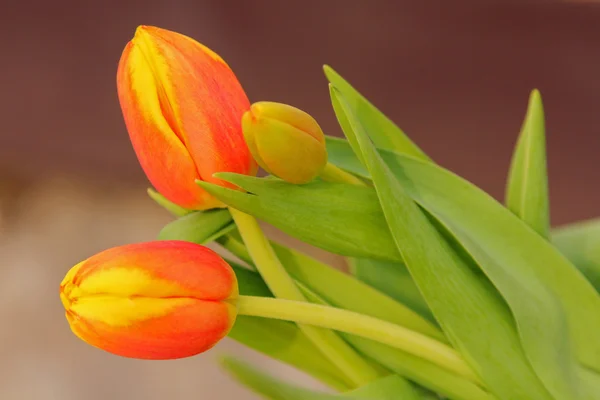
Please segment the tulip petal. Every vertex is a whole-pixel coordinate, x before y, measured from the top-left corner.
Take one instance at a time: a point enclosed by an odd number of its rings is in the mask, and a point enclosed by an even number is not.
[[[95,255],[84,262],[72,276],[68,274],[65,280],[70,278],[79,291],[91,295],[110,293],[122,296],[138,295],[148,297],[192,297],[203,300],[217,301],[237,297],[237,282],[234,273],[225,261],[212,250],[194,243],[172,240],[130,244],[109,249]]]
[[[141,166],[153,186],[168,199],[183,207],[193,209],[206,209],[223,205],[196,185],[195,181],[199,175],[193,160],[188,151],[163,114],[163,106],[159,98],[159,91],[145,57],[139,46],[134,46],[130,41],[123,53],[118,67],[117,82],[119,99],[130,139]]]
[[[88,307],[90,317],[97,313],[96,308],[104,309],[106,316],[127,313],[133,316],[142,309],[161,309],[165,314],[142,320],[134,320],[128,325],[113,324],[113,320],[100,320],[91,318],[85,313],[70,318],[71,328],[76,335],[91,345],[120,356],[144,359],[173,359],[192,356],[208,350],[228,334],[235,320],[236,313],[233,305],[226,303],[187,299],[171,299],[168,306],[149,303],[156,302],[164,303],[164,299],[146,299],[139,308],[140,299],[133,301],[121,298],[116,298],[111,301],[107,299],[92,299],[85,305],[80,308]]]
[[[136,32],[136,38],[143,38],[145,49],[153,60],[155,78],[160,81],[170,105],[174,130],[178,131],[194,162],[202,180],[231,187],[229,183],[217,179],[212,176],[215,172],[233,172],[252,175],[256,173],[257,167],[244,141],[241,129],[241,119],[244,112],[250,108],[248,98],[236,77],[227,64],[216,54],[204,46],[184,35],[154,27],[142,26]]]

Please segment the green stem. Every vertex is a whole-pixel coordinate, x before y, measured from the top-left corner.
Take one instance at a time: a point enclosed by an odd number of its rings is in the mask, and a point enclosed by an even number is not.
[[[450,347],[426,336],[398,325],[359,313],[337,308],[304,302],[263,297],[247,296],[240,296],[238,302],[238,314],[244,315],[285,320],[303,324],[307,324],[352,334],[379,342],[432,362],[446,369],[477,383],[482,383],[479,378],[456,351]]]
[[[367,186],[362,180],[351,174],[339,168],[332,163],[328,162],[323,170],[320,175],[321,179],[322,179],[328,182],[346,183],[361,186]]]
[[[231,213],[254,264],[269,288],[275,296],[299,302],[306,302],[306,299],[282,265],[255,218],[236,209],[230,208]],[[305,334],[319,349],[325,355],[358,387],[375,380],[380,376],[376,370],[350,346],[334,332],[309,325],[297,325]]]

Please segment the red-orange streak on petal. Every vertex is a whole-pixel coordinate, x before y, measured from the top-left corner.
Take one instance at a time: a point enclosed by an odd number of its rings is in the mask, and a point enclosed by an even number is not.
[[[241,129],[241,117],[250,107],[248,99],[238,80],[227,64],[189,37],[173,32],[153,27],[144,27],[153,37],[156,48],[169,63],[170,80],[163,83],[172,85],[174,99],[170,99],[175,118],[185,140],[189,151],[203,180],[232,188],[232,185],[212,177],[215,172],[233,172],[252,175],[256,173],[257,167],[245,143]]]
[[[101,322],[80,320],[76,315],[67,315],[73,332],[79,337],[91,345],[120,356],[144,359],[173,359],[192,356],[208,350],[226,336],[234,322],[235,316],[230,305],[225,303],[197,300],[193,300],[188,305],[177,308],[167,315],[139,322],[127,327],[113,327]]]
[[[161,116],[152,115],[140,109],[140,102],[137,96],[159,96],[159,93],[136,91],[133,87],[131,79],[132,71],[128,61],[133,46],[131,42],[125,48],[120,61],[117,74],[117,83],[119,99],[127,129],[134,149],[143,170],[154,187],[169,200],[183,207],[194,209],[205,209],[222,205],[196,184],[195,180],[200,178],[193,160],[184,145],[171,129],[165,128],[169,124],[161,124],[151,118],[161,118]]]
[[[152,241],[154,242],[138,243],[125,245],[103,251],[87,259],[74,276],[73,280],[76,286],[88,276],[99,270],[105,270],[113,268],[125,268],[129,267],[138,268],[160,280],[176,283],[184,289],[196,294],[195,298],[207,300],[222,300],[237,296],[238,291],[236,277],[232,269],[217,253],[206,247],[193,243],[182,241]]]

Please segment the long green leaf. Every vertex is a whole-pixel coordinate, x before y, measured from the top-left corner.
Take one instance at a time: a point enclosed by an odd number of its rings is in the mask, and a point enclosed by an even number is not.
[[[372,138],[377,147],[411,155],[426,160],[430,158],[396,125],[347,82],[346,80],[329,66],[325,65],[324,70],[325,74],[330,83],[336,87],[342,94],[346,100],[349,107],[352,111],[368,128],[369,132],[373,132]]]
[[[227,336],[253,349],[273,358],[291,365],[309,374],[336,389],[344,390],[353,386],[346,381],[345,375],[340,372],[314,345],[294,323],[284,321],[244,316],[238,316],[235,324]],[[270,291],[258,273],[248,270],[229,261],[235,271],[239,286],[240,294],[254,296],[272,296]]]
[[[559,227],[553,231],[551,236],[552,242],[587,278],[594,287],[600,292],[600,218]]]
[[[404,260],[415,281],[450,340],[463,354],[496,395],[503,399],[547,399],[551,398],[531,368],[520,346],[519,338],[508,307],[488,280],[476,273],[469,264],[455,253],[446,241],[430,223],[383,161],[368,138],[361,124],[355,117],[338,91],[332,87],[332,100],[338,119],[344,121],[341,125],[351,126],[344,133],[358,143],[362,157],[372,177],[387,222]]]
[[[359,257],[398,260],[399,255],[388,229],[372,188],[342,184],[334,184],[318,181],[305,185],[291,185],[279,179],[263,179],[247,177],[239,180],[239,184],[247,193],[204,182],[197,183],[225,203],[275,226],[283,231],[308,243],[334,253]],[[215,175],[225,179],[233,174],[221,173]]]
[[[506,284],[511,282],[515,288],[512,295],[519,291],[519,284],[524,296],[533,291],[538,293],[533,298],[550,294],[560,303],[547,315],[542,311],[527,310],[531,305],[528,297],[515,298],[507,297],[513,310],[522,310],[515,314],[519,321],[520,332],[524,339],[528,350],[544,345],[548,353],[560,358],[567,358],[563,342],[550,344],[561,339],[555,336],[560,327],[560,318],[553,322],[556,312],[563,310],[568,320],[569,338],[581,362],[593,369],[600,372],[600,341],[594,339],[600,330],[600,296],[582,274],[551,245],[529,228],[509,211],[483,191],[454,174],[437,166],[408,157],[381,150],[380,154],[414,200],[438,219],[458,238],[489,276],[494,276],[499,289],[509,294]],[[342,158],[346,168],[360,175],[362,168],[352,168],[346,154]],[[560,363],[548,363],[547,368],[558,368],[569,367],[570,362]],[[504,274],[508,282],[499,279],[498,274]],[[346,144],[346,153],[352,151]],[[337,140],[336,149],[341,149]],[[330,159],[336,155],[330,152]]]
[[[511,163],[506,193],[506,204],[509,209],[543,237],[548,237],[550,227],[548,181],[547,171],[544,114],[540,93],[535,89],[530,96],[527,112]]]
[[[349,260],[352,275],[363,282],[384,293],[409,307],[420,315],[435,323],[433,315],[406,267],[400,262],[394,262],[369,259],[361,259],[353,258]]]

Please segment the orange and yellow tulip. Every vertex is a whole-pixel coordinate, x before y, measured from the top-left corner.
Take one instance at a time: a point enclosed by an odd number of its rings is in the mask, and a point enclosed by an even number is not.
[[[89,344],[114,354],[126,357],[144,359],[173,359],[191,356],[206,351],[227,335],[236,318],[238,291],[237,280],[233,270],[220,256],[208,248],[192,243],[181,241],[156,241],[122,246],[103,251],[74,266],[66,275],[60,286],[60,296],[66,311],[66,317],[74,334]]]
[[[189,209],[203,210],[223,206],[219,201],[210,195],[194,182],[198,179],[231,188],[231,184],[213,177],[215,172],[232,172],[251,175],[256,174],[257,166],[245,143],[241,128],[241,117],[250,106],[247,96],[233,72],[220,56],[201,44],[184,35],[155,27],[139,26],[134,37],[125,47],[118,66],[117,81],[118,95],[127,129],[134,149],[140,163],[149,180],[160,193],[172,202]]]

